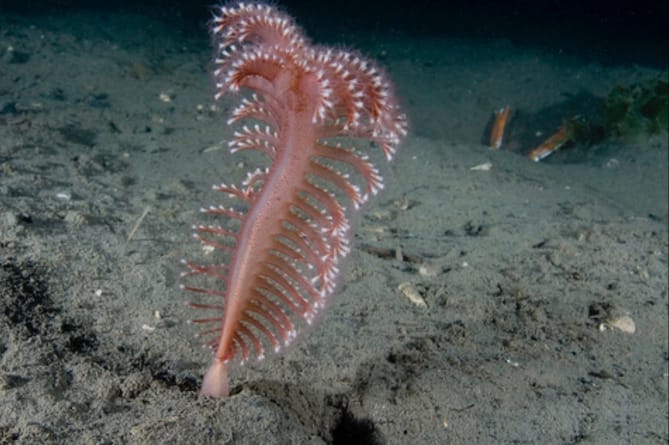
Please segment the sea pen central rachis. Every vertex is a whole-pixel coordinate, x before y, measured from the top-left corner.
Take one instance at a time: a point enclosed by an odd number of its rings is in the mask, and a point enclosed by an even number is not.
[[[193,321],[211,326],[202,335],[212,335],[208,345],[215,351],[213,362],[204,378],[201,391],[205,396],[224,397],[229,394],[227,365],[264,358],[267,351],[276,352],[293,341],[305,324],[310,324],[325,307],[334,290],[339,271],[338,262],[348,253],[350,233],[349,216],[383,187],[381,175],[366,155],[353,146],[357,140],[381,149],[389,161],[406,133],[406,118],[399,110],[390,83],[379,67],[356,53],[312,45],[290,17],[272,6],[256,3],[237,3],[216,9],[211,30],[216,47],[216,98],[230,92],[242,92],[241,103],[232,113],[228,123],[239,126],[231,143],[232,151],[253,150],[263,153],[269,160],[268,168],[251,172],[240,186],[224,184],[213,186],[220,194],[223,204],[201,209],[213,223],[194,226],[194,235],[211,254],[208,264],[185,260],[185,289],[200,294],[207,301],[193,302],[192,306],[210,311],[210,315]]]

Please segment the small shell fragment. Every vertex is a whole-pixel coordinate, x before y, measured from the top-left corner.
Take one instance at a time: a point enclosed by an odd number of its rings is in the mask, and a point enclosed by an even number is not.
[[[220,142],[209,146],[202,151],[202,153],[207,153],[224,149],[226,146],[224,143]]]
[[[505,360],[507,364],[512,365],[510,366],[516,367],[516,368],[520,366],[520,363],[516,361],[509,358],[506,358]]]
[[[475,171],[487,171],[491,170],[492,166],[492,163],[490,162],[484,162],[486,163],[479,164],[470,168],[470,170]]]
[[[418,271],[419,275],[423,277],[431,278],[435,277],[439,275],[443,272],[443,268],[441,265],[434,263],[428,262],[418,265]]]
[[[635,322],[630,316],[625,316],[613,321],[611,324],[612,326],[617,328],[624,332],[632,334],[635,333],[636,329]]]
[[[66,190],[64,190],[56,193],[56,198],[66,201],[70,201],[72,197],[70,192]]]
[[[607,322],[604,324],[610,328],[614,328],[628,334],[634,334],[636,329],[634,320],[628,316],[622,316],[618,318]]]
[[[399,290],[415,305],[423,308],[427,308],[427,304],[420,294],[414,286],[414,285],[409,282],[402,282],[398,287]]]

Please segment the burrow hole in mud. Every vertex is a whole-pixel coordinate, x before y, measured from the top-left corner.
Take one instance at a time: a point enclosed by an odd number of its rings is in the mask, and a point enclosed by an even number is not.
[[[331,432],[332,440],[332,445],[356,444],[363,445],[381,445],[382,443],[379,438],[374,423],[370,420],[357,418],[345,407],[343,407],[340,416]]]

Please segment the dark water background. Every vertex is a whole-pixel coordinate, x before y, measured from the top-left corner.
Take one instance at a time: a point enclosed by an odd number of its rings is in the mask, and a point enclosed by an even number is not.
[[[364,30],[385,33],[389,32],[414,36],[478,38],[505,38],[516,44],[545,46],[583,54],[602,64],[638,64],[660,68],[667,67],[669,2],[654,0],[626,1],[622,2],[561,0],[538,1],[524,0],[500,1],[451,1],[421,0],[396,2],[380,1],[305,1],[285,0],[277,3],[291,13],[317,42],[330,33],[353,32]],[[187,28],[192,27],[195,33],[205,27],[209,9],[219,2],[170,0],[116,1],[47,0],[37,1],[0,0],[0,11],[20,12],[27,15],[58,14],[76,11],[136,12],[174,21],[176,26]]]

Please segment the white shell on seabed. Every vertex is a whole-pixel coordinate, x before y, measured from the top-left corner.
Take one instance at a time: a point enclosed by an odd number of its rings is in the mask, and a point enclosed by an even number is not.
[[[616,329],[625,333],[630,334],[634,334],[636,330],[635,321],[630,317],[626,315],[606,322],[599,325],[599,330],[604,331],[608,329]]]

